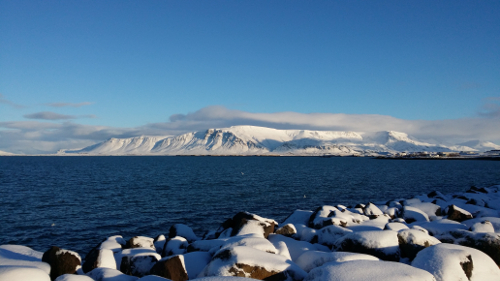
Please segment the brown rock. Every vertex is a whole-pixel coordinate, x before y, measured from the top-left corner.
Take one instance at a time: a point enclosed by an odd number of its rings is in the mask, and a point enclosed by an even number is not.
[[[416,229],[407,229],[405,230],[398,231],[398,239],[401,257],[406,258],[412,260],[417,256],[418,252],[428,247],[441,243],[438,239],[420,231]]]
[[[276,234],[280,234],[285,236],[290,237],[297,233],[295,226],[292,224],[288,224],[281,227],[276,230]]]
[[[87,273],[91,271],[96,268],[97,268],[97,263],[99,256],[99,249],[100,243],[98,246],[93,248],[85,257],[85,260],[82,266],[82,269],[84,273]]]
[[[77,272],[77,267],[81,265],[81,260],[79,256],[75,253],[64,250],[54,246],[47,251],[43,254],[42,261],[48,263],[51,267],[50,277],[53,281],[59,276],[65,274],[73,274]]]
[[[454,205],[450,205],[449,207],[448,205],[448,214],[447,212],[448,217],[446,217],[450,220],[461,222],[465,220],[471,219],[474,217],[470,213]]]
[[[470,279],[472,275],[473,267],[473,263],[471,255],[469,255],[466,257],[468,261],[464,262],[461,262],[460,265],[462,268],[465,274],[469,280],[471,280]]]
[[[183,281],[188,280],[188,275],[186,270],[183,265],[183,263],[178,256],[174,256],[164,260],[163,259],[156,263],[151,270],[151,274],[170,279],[173,281]]]

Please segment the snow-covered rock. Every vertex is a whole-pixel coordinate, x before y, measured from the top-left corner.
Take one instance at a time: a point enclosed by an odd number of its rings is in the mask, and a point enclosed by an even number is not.
[[[471,228],[474,224],[479,223],[483,223],[486,221],[490,222],[494,229],[494,232],[499,233],[500,233],[500,218],[496,217],[480,217],[482,218],[478,218],[467,220],[462,222],[466,227]]]
[[[354,232],[346,235],[336,241],[334,246],[336,250],[341,251],[360,253],[372,255],[384,260],[393,261],[399,261],[400,255],[399,244],[397,234],[397,232],[389,230],[382,230],[378,231],[368,231]]]
[[[332,252],[310,251],[306,251],[296,259],[296,264],[301,267],[304,271],[309,272],[313,269],[327,263],[332,262],[343,262],[357,260],[367,260],[378,261],[379,259],[374,256],[365,254],[344,252]]]
[[[422,221],[426,222],[430,221],[428,216],[425,212],[418,208],[410,206],[404,206],[403,209],[403,215],[402,213],[403,218],[407,223],[411,223],[416,221],[418,222],[422,222]]]
[[[164,247],[161,255],[163,256],[178,255],[186,253],[188,245],[190,244],[188,242],[184,237],[178,236],[172,238],[171,239],[170,237],[164,245]]]
[[[141,236],[134,236],[136,237],[132,237],[127,243],[125,247],[126,248],[128,249],[133,248],[149,248],[156,251],[156,249],[154,245],[154,239],[149,237]]]
[[[323,228],[317,231],[317,239],[318,243],[326,246],[332,248],[335,244],[336,241],[340,238],[350,233],[352,233],[352,230],[342,227],[334,225],[332,225]]]
[[[177,255],[173,256],[166,257],[157,262],[150,270],[151,274],[177,281],[183,281],[188,280],[188,273],[184,261],[184,255]]]
[[[162,254],[165,244],[167,241],[166,237],[162,234],[161,234],[156,237],[155,237],[153,242],[157,253]]]
[[[385,225],[384,230],[389,230],[398,231],[406,229],[410,229],[409,228],[406,224],[399,222],[390,222]]]
[[[220,238],[223,232],[229,230],[230,232],[230,236],[250,234],[257,234],[265,238],[267,238],[269,234],[274,232],[275,225],[278,225],[276,221],[269,219],[263,218],[257,215],[246,212],[240,212],[230,219],[223,223],[218,232]]]
[[[421,227],[427,230],[430,234],[434,236],[438,236],[457,229],[467,229],[467,226],[458,222],[450,220],[444,219],[441,219],[430,222],[416,222],[411,225],[416,225]]]
[[[192,242],[200,239],[195,235],[193,230],[188,226],[184,224],[176,224],[172,225],[169,231],[169,238],[173,238],[177,236],[183,237],[190,243]]]
[[[456,221],[461,222],[465,220],[472,219],[473,217],[471,213],[455,205],[451,205],[448,207],[447,214],[447,219]]]
[[[361,260],[354,260],[356,261],[338,262],[332,262],[316,268],[312,269],[304,280],[305,281],[322,281],[326,280],[345,281],[364,281],[368,280],[375,281],[411,281],[415,280],[422,281],[435,281],[434,277],[429,272],[401,263],[396,262]]]
[[[367,204],[363,210],[364,214],[369,217],[374,218],[372,217],[377,217],[383,215],[383,212],[374,204],[370,202],[370,203]]]
[[[405,258],[409,258],[410,260],[414,259],[418,252],[427,247],[441,243],[438,239],[429,235],[428,234],[416,229],[409,229],[405,230],[402,230],[397,233],[401,255],[401,257]]]
[[[483,221],[474,223],[470,228],[471,231],[474,232],[482,233],[487,232],[491,233],[495,232],[495,230],[492,223],[490,221],[486,220]]]
[[[302,269],[290,260],[280,255],[273,254],[247,247],[242,246],[238,246],[228,249],[224,249],[216,253],[210,262],[200,274],[199,277],[210,276],[233,276],[248,277],[258,279],[270,278],[272,276],[273,280],[301,280],[307,275]]]
[[[42,262],[43,253],[34,250],[28,247],[17,245],[0,245],[0,266],[6,266],[29,267],[34,267],[40,269],[46,273],[46,274],[50,274],[50,266],[47,262]]]
[[[285,243],[289,251],[289,253],[293,261],[296,261],[297,258],[305,252],[311,250],[329,252],[331,251],[328,247],[318,244],[312,244],[308,242],[304,241],[298,241],[294,239],[281,235],[271,234],[268,238],[271,243],[276,244],[280,242]]]
[[[139,277],[143,276],[148,275],[151,269],[161,257],[156,251],[148,247],[146,248],[136,248],[126,249],[122,251],[122,259],[120,269],[123,273]]]
[[[107,268],[96,268],[86,274],[89,277],[95,280],[96,281],[135,281],[139,279],[138,277],[127,275],[118,270]]]
[[[488,256],[482,252],[474,249],[458,245],[442,243],[426,248],[419,252],[411,264],[414,267],[423,269],[433,274],[437,281],[460,280],[479,280],[483,281],[492,280],[500,280],[500,270],[493,260]]]
[[[50,281],[51,279],[47,273],[43,270],[37,267],[21,266],[4,265],[0,265],[0,281]]]

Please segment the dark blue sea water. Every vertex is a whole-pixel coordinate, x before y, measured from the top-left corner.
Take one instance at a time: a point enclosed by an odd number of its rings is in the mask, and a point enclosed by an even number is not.
[[[202,235],[205,231],[215,229],[226,219],[241,211],[248,211],[280,222],[295,209],[313,210],[323,204],[352,204],[400,198],[406,198],[436,190],[446,193],[464,191],[472,185],[482,187],[500,183],[500,161],[470,161],[448,160],[444,161],[382,160],[362,158],[273,157],[128,157],[0,157],[0,244],[21,244],[43,252],[53,245],[76,251],[83,255],[105,238],[119,233],[127,239],[137,235],[154,237],[159,234],[168,234],[169,227],[176,223],[183,223],[192,227],[198,235]]]

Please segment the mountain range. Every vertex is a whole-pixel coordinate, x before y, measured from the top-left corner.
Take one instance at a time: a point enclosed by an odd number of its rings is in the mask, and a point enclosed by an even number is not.
[[[216,155],[311,155],[370,156],[394,154],[400,152],[414,152],[421,151],[434,152],[457,151],[476,151],[480,152],[493,149],[500,149],[500,145],[483,141],[471,141],[456,145],[448,145],[431,143],[420,141],[402,132],[385,131],[372,134],[344,131],[281,130],[254,126],[234,126],[229,128],[211,129],[204,131],[192,132],[174,136],[141,136],[129,138],[111,138],[105,141],[80,149],[73,150],[67,149],[58,151],[59,155]]]

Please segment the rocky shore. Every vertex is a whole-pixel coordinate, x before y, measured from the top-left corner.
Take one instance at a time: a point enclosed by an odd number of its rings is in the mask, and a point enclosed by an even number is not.
[[[314,211],[296,210],[281,223],[246,212],[241,212],[223,222],[218,229],[208,232],[202,237],[197,237],[189,226],[182,224],[175,224],[165,233],[155,237],[136,236],[127,240],[120,236],[109,237],[89,251],[83,261],[78,253],[53,246],[43,253],[18,245],[0,245],[0,281],[92,281],[99,281],[222,280],[365,280],[500,280],[500,185],[482,188],[472,187],[464,193],[444,194],[437,191],[407,199],[397,199],[386,202],[367,202],[353,206],[321,206]]]

